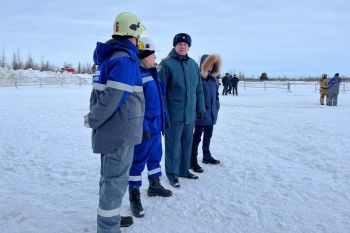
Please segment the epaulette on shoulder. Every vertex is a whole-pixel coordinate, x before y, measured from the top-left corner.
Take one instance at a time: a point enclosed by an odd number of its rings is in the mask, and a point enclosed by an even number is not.
[[[170,58],[171,58],[169,55],[168,56],[162,59],[162,61],[165,60],[169,59]]]

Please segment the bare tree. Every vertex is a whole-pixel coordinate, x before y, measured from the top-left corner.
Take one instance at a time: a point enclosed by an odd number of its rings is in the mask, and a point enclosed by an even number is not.
[[[18,69],[23,69],[24,67],[20,54],[20,50],[18,46],[17,51],[17,57]]]
[[[34,62],[32,57],[30,53],[29,54],[27,60],[24,67],[25,71],[27,69],[34,69]]]
[[[82,69],[81,64],[79,61],[77,69],[77,73],[82,73]]]
[[[40,63],[40,71],[44,71],[44,65],[45,67],[44,58],[42,55]]]
[[[92,67],[91,63],[86,63],[86,66],[85,73],[91,74],[92,72],[91,67]]]
[[[4,49],[3,48],[2,53],[0,60],[0,67],[5,68],[6,66],[6,58]]]
[[[16,53],[13,53],[12,64],[12,69],[14,70],[18,70],[19,68],[19,66],[17,58]]]

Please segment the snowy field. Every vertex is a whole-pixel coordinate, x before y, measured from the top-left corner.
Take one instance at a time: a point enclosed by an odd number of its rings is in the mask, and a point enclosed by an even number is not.
[[[136,219],[131,227],[123,229],[123,233],[186,233],[190,232],[223,233],[350,233],[350,92],[339,94],[339,107],[319,106],[319,95],[312,85],[292,86],[292,93],[279,89],[252,89],[240,90],[239,96],[221,96],[221,108],[217,125],[215,126],[211,149],[214,157],[222,161],[219,165],[202,165],[205,171],[200,176],[199,180],[180,179],[181,185],[179,189],[172,188],[163,176],[162,183],[173,191],[173,196],[166,199],[159,197],[147,197],[146,192],[148,184],[146,174],[143,174],[144,183],[141,192],[146,215],[141,219]],[[0,233],[77,233],[96,232],[96,212],[98,201],[99,156],[91,153],[90,130],[82,127],[83,117],[88,111],[88,104],[91,87],[87,86],[0,88]],[[122,215],[131,215],[127,193],[122,206]]]

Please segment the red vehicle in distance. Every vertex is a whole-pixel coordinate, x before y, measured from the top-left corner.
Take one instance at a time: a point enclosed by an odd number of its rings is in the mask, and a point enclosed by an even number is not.
[[[61,73],[66,72],[71,73],[69,74],[74,74],[75,72],[74,68],[68,67],[65,67],[61,68]]]

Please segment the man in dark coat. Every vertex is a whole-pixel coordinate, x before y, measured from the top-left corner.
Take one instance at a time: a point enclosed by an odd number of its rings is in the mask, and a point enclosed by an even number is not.
[[[236,74],[234,74],[232,80],[232,89],[233,87],[232,92],[232,94],[235,95],[235,92],[237,96],[238,94],[238,84],[239,80]]]
[[[221,63],[220,57],[217,55],[203,55],[201,59],[200,65],[201,69],[201,75],[205,100],[205,104],[206,110],[202,119],[197,119],[195,129],[193,136],[192,152],[191,157],[191,167],[193,171],[201,173],[203,171],[202,167],[198,164],[197,158],[198,152],[198,146],[201,140],[202,133],[204,132],[202,147],[203,151],[203,158],[202,162],[206,164],[217,164],[221,162],[213,158],[209,149],[211,139],[213,131],[213,125],[215,125],[217,120],[218,112],[220,107],[219,98],[219,93],[218,91],[219,85],[217,77],[220,69]]]
[[[227,82],[228,84],[228,88],[226,92],[226,94],[227,96],[227,92],[229,94],[231,94],[232,88],[232,82],[233,78],[231,74],[228,74]]]
[[[188,52],[191,45],[191,37],[185,33],[178,33],[173,40],[173,48],[167,57],[163,59],[158,67],[159,79],[166,82],[166,95],[165,100],[169,117],[169,122],[170,126],[165,133],[165,171],[170,183],[174,187],[180,187],[179,177],[191,179],[197,179],[199,177],[189,172],[190,166],[190,161],[192,142],[192,134],[196,117],[201,117],[205,111],[203,89],[198,66],[196,62],[188,56]]]
[[[224,77],[222,79],[223,88],[222,95],[227,95],[228,85],[229,87],[228,82],[228,73],[225,73]]]

